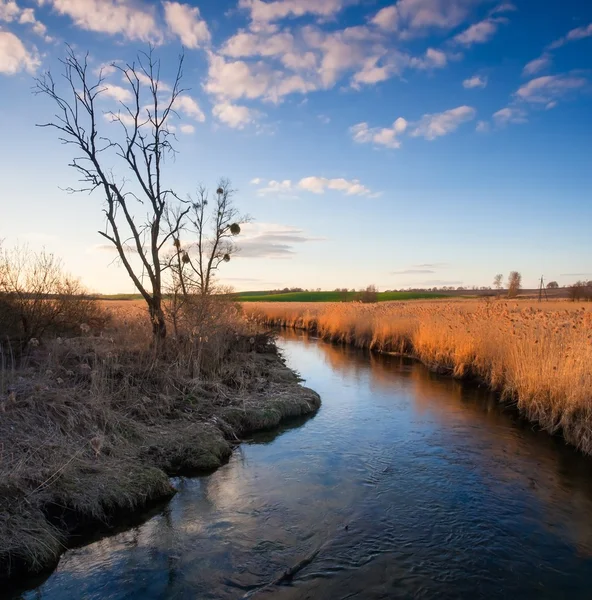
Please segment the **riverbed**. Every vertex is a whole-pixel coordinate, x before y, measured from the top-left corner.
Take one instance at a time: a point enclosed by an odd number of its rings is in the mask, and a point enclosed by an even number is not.
[[[592,462],[562,442],[522,421],[511,407],[501,407],[495,395],[476,386],[431,374],[424,366],[406,359],[368,354],[354,349],[333,346],[302,334],[288,332],[279,340],[289,363],[322,398],[322,407],[314,417],[293,422],[277,431],[256,435],[237,448],[229,462],[209,476],[174,480],[179,494],[142,525],[65,553],[56,571],[36,589],[21,596],[27,599],[237,599],[280,576],[282,572],[317,552],[314,559],[295,576],[291,584],[260,591],[254,598],[382,599],[393,598],[589,598],[592,579]]]

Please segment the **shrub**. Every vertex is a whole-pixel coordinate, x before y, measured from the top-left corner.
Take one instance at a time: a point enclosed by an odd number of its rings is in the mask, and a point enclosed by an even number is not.
[[[374,303],[378,301],[378,288],[374,285],[370,285],[361,293],[360,300],[364,303]]]
[[[64,336],[80,333],[81,328],[88,329],[102,327],[108,318],[97,301],[89,296],[78,281],[72,278],[64,272],[61,262],[51,254],[44,251],[37,253],[29,251],[27,247],[18,247],[0,252],[0,340],[15,343],[21,348],[25,346],[33,339],[40,339],[47,336]]]
[[[522,286],[522,277],[520,273],[516,271],[512,271],[509,275],[508,280],[508,298],[515,298],[518,294]]]

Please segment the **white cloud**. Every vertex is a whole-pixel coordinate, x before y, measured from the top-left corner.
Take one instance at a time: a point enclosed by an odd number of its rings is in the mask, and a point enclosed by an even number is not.
[[[131,101],[133,97],[131,92],[127,89],[120,86],[115,85],[111,84],[104,84],[102,94],[103,94],[120,102],[127,102]]]
[[[210,62],[207,81],[204,86],[207,92],[218,96],[236,99],[243,97],[250,98],[257,98],[262,97],[267,93],[271,83],[271,76],[267,67],[263,63],[251,64],[241,61],[227,61],[221,56],[210,53]]]
[[[308,24],[291,30],[275,27],[240,30],[223,44],[219,53],[209,52],[209,70],[205,88],[208,93],[217,97],[218,101],[234,101],[242,98],[263,100],[278,103],[291,94],[306,94],[316,90],[331,89],[347,74],[351,74],[351,86],[356,89],[384,81],[400,73],[406,68],[423,69],[442,68],[448,64],[448,56],[444,51],[429,47],[422,56],[413,57],[394,47],[389,35],[378,28],[367,25],[360,25],[326,31],[315,25]],[[280,14],[281,10],[292,15],[298,2],[290,3],[266,3],[267,8],[274,4],[273,14]],[[311,11],[324,9],[323,4],[315,1],[309,5]]]
[[[126,112],[119,111],[113,112],[104,113],[103,117],[107,121],[111,123],[120,123],[128,127],[133,127],[135,123],[134,117]],[[173,132],[175,129],[175,127],[170,125],[168,127],[169,131]],[[146,118],[146,114],[140,117],[142,118]]]
[[[27,8],[21,9],[15,0],[0,0],[0,21],[11,22],[17,22],[21,24],[31,25],[33,32],[41,36],[45,36],[47,41],[51,41],[51,38],[46,36],[47,29],[45,25],[36,19],[34,11],[32,8]]]
[[[443,51],[431,48],[428,48],[425,54],[425,57],[427,64],[430,64],[435,67],[444,67],[447,63],[447,56]]]
[[[142,84],[148,87],[150,87],[152,84],[150,77],[145,74],[140,70],[136,70],[135,76],[139,81]],[[168,92],[172,91],[172,87],[164,82],[164,81],[160,80],[158,82],[158,90],[161,92]]]
[[[327,33],[316,28],[310,27],[304,28],[303,33],[305,41],[309,49],[319,52],[321,56],[319,63],[318,73],[320,78],[320,85],[324,88],[331,88],[346,71],[363,67],[367,61],[378,54],[382,55],[385,51],[379,45],[372,47],[372,43],[379,41],[369,29],[363,26],[347,28],[343,30]]]
[[[21,11],[19,7],[14,0],[0,0],[0,21],[12,22],[14,20],[19,16]]]
[[[393,31],[397,29],[399,22],[399,13],[396,5],[390,5],[392,6],[385,7],[378,11],[371,21],[373,24],[386,31]]]
[[[547,68],[551,65],[552,61],[552,57],[549,53],[545,53],[537,58],[527,63],[523,69],[523,75],[527,76],[531,76]]]
[[[517,7],[513,4],[509,2],[507,2],[499,5],[490,11],[490,15],[499,14],[499,13],[508,12],[513,12],[517,10]]]
[[[544,76],[533,79],[519,88],[516,93],[517,98],[527,102],[545,104],[558,99],[584,87],[587,83],[586,78],[569,75],[553,75],[551,76]]]
[[[455,131],[461,124],[475,118],[476,112],[474,108],[467,106],[461,106],[439,113],[423,115],[419,121],[411,123],[401,117],[395,120],[391,127],[385,128],[370,128],[365,121],[349,128],[354,141],[360,143],[369,143],[390,148],[399,148],[401,144],[400,137],[406,133],[412,137],[423,137],[429,141]]]
[[[592,36],[592,22],[586,26],[583,26],[570,30],[566,36],[567,41],[574,41],[586,38]]]
[[[237,254],[236,258],[259,258],[288,259],[297,253],[296,246],[305,243],[313,241],[324,241],[320,238],[316,238],[306,235],[304,231],[298,228],[279,224],[269,223],[252,222],[241,225],[240,250]]]
[[[162,42],[162,33],[157,25],[153,7],[128,0],[38,0],[39,3],[51,5],[55,11],[61,15],[69,16],[77,27],[86,30],[104,33],[111,35],[121,35],[126,39],[157,43]]]
[[[419,122],[414,124],[414,128],[410,134],[413,137],[421,136],[428,140],[433,140],[438,137],[443,136],[456,130],[462,124],[475,118],[476,110],[468,106],[464,105],[440,113],[428,114],[424,115]]]
[[[226,41],[221,50],[221,54],[235,58],[258,56],[281,56],[294,51],[294,38],[292,34],[286,31],[270,35],[260,32],[256,33],[240,31]]]
[[[271,22],[291,17],[301,17],[308,14],[326,18],[335,15],[347,4],[348,0],[273,0],[269,2],[265,2],[261,0],[239,0],[239,7],[249,11],[251,19],[256,22]]]
[[[360,123],[351,127],[350,132],[355,142],[360,143],[372,143],[391,148],[399,148],[401,144],[399,138],[407,129],[408,123],[404,118],[400,117],[393,122],[392,127],[386,128],[369,128],[366,122]]]
[[[471,25],[465,30],[453,38],[455,42],[468,47],[476,43],[484,43],[490,40],[496,33],[499,25],[508,22],[507,18],[501,17],[494,18],[490,17]]]
[[[253,179],[251,183],[257,185],[265,185],[257,191],[259,195],[278,194],[286,195],[293,192],[297,189],[317,194],[322,194],[326,191],[339,191],[343,192],[347,195],[358,195],[375,197],[379,194],[373,194],[370,189],[360,183],[357,179],[349,180],[342,178],[336,178],[332,179],[314,176],[310,176],[301,179],[295,186],[291,180],[285,180],[281,181],[271,180],[266,182],[260,178]]]
[[[192,118],[199,122],[205,122],[205,116],[198,104],[193,98],[185,94],[181,94],[175,99],[174,108],[187,116]]]
[[[408,57],[408,66],[422,70],[438,68],[442,68],[446,66],[448,61],[448,58],[445,52],[432,48],[428,48],[423,57]]]
[[[510,107],[510,106],[502,109],[493,114],[493,119],[496,125],[502,127],[510,123],[516,124],[525,123],[527,122],[527,115],[526,111],[518,107]]]
[[[478,0],[400,0],[394,4],[381,9],[372,19],[371,23],[384,31],[399,31],[403,37],[410,37],[421,34],[426,30],[435,29],[449,30],[455,28],[465,21],[472,7],[478,4]]]
[[[481,88],[485,88],[488,82],[487,77],[483,77],[478,75],[475,75],[463,81],[463,87],[467,89]]]
[[[211,40],[211,36],[206,22],[201,18],[199,8],[173,1],[165,1],[163,4],[165,16],[165,20],[171,32],[179,37],[183,45],[188,48],[195,49],[209,44]]]
[[[355,89],[359,89],[362,84],[367,85],[372,85],[389,79],[395,71],[399,71],[395,62],[389,62],[378,64],[381,58],[380,56],[374,56],[366,60],[361,70],[355,73],[352,78],[352,87]]]
[[[46,41],[51,41],[52,38],[46,36],[47,31],[47,27],[42,23],[36,19],[34,11],[32,8],[27,8],[22,10],[19,19],[19,24],[26,24],[31,25],[34,32],[38,35],[46,37]]]
[[[18,37],[12,33],[5,31],[0,31],[0,73],[8,75],[13,75],[24,70],[30,73],[34,73],[41,63],[41,62],[36,50],[29,51]]]
[[[490,124],[486,121],[480,120],[482,121],[478,121],[476,127],[476,131],[480,133],[484,133],[489,132],[490,128]]]
[[[213,109],[214,116],[220,121],[233,128],[242,129],[247,125],[253,122],[254,118],[251,110],[247,107],[233,104],[229,102],[224,102],[215,105]]]
[[[192,125],[188,124],[182,124],[179,129],[183,133],[189,135],[194,133],[196,128]]]
[[[586,26],[581,26],[571,30],[563,37],[550,44],[549,49],[555,49],[560,47],[569,42],[580,40],[592,36],[592,22]]]
[[[323,194],[326,190],[341,191],[348,195],[369,195],[373,192],[365,186],[361,184],[359,180],[347,180],[343,178],[330,179],[312,176],[301,179],[298,184],[298,188],[317,194]]]
[[[116,66],[112,63],[102,63],[93,70],[93,72],[97,77],[101,75],[106,78],[112,75],[117,72]]]
[[[277,180],[268,180],[264,187],[257,190],[258,195],[277,194],[284,194],[292,191],[292,184],[291,180],[275,181]],[[259,183],[263,184],[264,180],[258,178]]]
[[[226,61],[222,56],[211,53],[208,78],[204,86],[207,92],[225,100],[236,100],[240,98],[254,99],[259,98],[276,103],[280,102],[284,96],[294,93],[300,93],[304,94],[315,89],[316,85],[299,75],[286,73],[281,70],[272,68],[264,62],[248,63],[244,61]]]

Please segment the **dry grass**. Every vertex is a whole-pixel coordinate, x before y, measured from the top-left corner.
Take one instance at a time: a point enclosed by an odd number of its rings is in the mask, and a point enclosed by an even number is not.
[[[232,446],[242,432],[277,425],[282,418],[311,412],[320,406],[317,394],[298,385],[296,377],[284,366],[267,336],[251,336],[236,305],[218,302],[188,315],[175,340],[171,336],[165,353],[156,355],[150,348],[151,332],[144,307],[138,303],[110,304],[112,316],[106,328],[95,332],[83,323],[78,337],[44,340],[17,361],[5,348],[0,366],[0,581],[23,572],[34,572],[54,564],[71,537],[86,529],[112,526],[116,518],[174,493],[167,475],[206,470],[219,466],[230,454]]]
[[[245,305],[244,310],[255,321],[272,325],[302,328],[316,332],[325,339],[382,352],[400,352],[413,355],[434,369],[460,377],[478,377],[500,393],[504,399],[516,401],[520,410],[526,417],[552,433],[561,431],[567,441],[588,454],[592,454],[592,311],[590,307],[566,302],[537,303],[495,300],[489,302],[473,301],[395,302],[372,305],[333,303],[306,303],[294,304],[262,303]]]

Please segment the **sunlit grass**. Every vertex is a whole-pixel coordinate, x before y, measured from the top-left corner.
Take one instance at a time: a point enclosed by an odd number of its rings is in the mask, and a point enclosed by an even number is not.
[[[478,377],[500,393],[504,399],[515,401],[523,414],[551,432],[562,431],[566,440],[592,455],[592,312],[589,307],[565,302],[535,303],[523,301],[458,301],[395,302],[367,305],[356,303],[253,303],[243,305],[246,314],[259,321],[270,324],[314,330],[325,339],[383,352],[402,352],[411,354],[431,366],[459,377]]]

